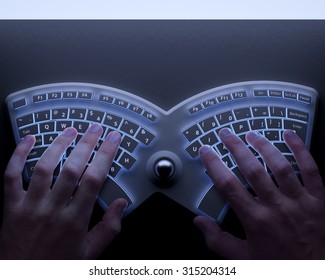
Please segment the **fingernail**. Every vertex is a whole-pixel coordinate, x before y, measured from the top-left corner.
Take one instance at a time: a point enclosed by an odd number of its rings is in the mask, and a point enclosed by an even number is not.
[[[199,154],[203,156],[206,155],[212,151],[212,150],[211,146],[207,145],[202,146],[199,150]]]
[[[284,133],[286,138],[295,139],[297,136],[298,135],[294,132],[296,131],[290,130],[286,130]]]
[[[115,144],[115,143],[120,142],[121,135],[118,132],[114,131],[112,133],[111,131],[108,135],[108,141]]]
[[[96,124],[92,124],[89,128],[89,130],[88,128],[89,132],[95,133],[99,133],[102,129],[100,125]]]
[[[219,135],[221,137],[226,137],[232,134],[232,131],[228,128],[224,128],[220,130]]]
[[[22,143],[27,143],[25,144],[30,143],[31,143],[31,142],[34,138],[34,136],[30,135],[28,135],[23,138],[21,140]]]
[[[127,207],[128,205],[128,202],[124,199],[122,199],[122,200],[118,206],[118,210],[119,210],[121,214],[121,216]]]
[[[246,140],[248,141],[252,141],[257,138],[261,136],[261,134],[259,132],[255,131],[249,131],[246,135]]]
[[[63,135],[67,137],[71,137],[75,135],[75,129],[71,128],[66,128],[65,130],[64,128]]]

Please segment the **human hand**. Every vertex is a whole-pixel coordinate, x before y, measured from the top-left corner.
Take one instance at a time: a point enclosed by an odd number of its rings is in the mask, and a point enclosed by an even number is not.
[[[200,150],[200,156],[209,173],[215,185],[236,213],[242,224],[245,231],[247,240],[241,240],[224,231],[213,221],[205,217],[196,217],[194,223],[203,233],[209,248],[228,259],[325,259],[325,192],[323,183],[316,164],[303,142],[293,131],[285,131],[284,138],[288,146],[292,152],[301,170],[302,184],[299,180],[286,158],[265,138],[257,132],[247,132],[246,139],[257,152],[261,155],[273,174],[277,186],[261,164],[241,140],[227,129],[222,129],[219,134],[221,139],[236,161],[242,173],[256,194],[257,198],[252,196],[210,147],[204,145]]]
[[[4,213],[3,222],[0,234],[0,258],[7,259],[83,259],[96,258],[114,238],[120,231],[120,222],[123,211],[127,205],[127,201],[123,199],[117,199],[111,204],[100,222],[88,232],[88,225],[96,198],[106,177],[120,143],[120,134],[116,132],[111,132],[102,144],[91,163],[84,173],[85,168],[102,133],[102,126],[94,124],[90,126],[66,161],[62,170],[51,189],[53,173],[65,151],[77,136],[77,131],[73,128],[68,128],[54,140],[52,144],[44,153],[36,165],[27,191],[23,191],[22,173],[26,159],[35,142],[34,136],[26,136],[18,145],[9,162],[5,173],[4,196]]]

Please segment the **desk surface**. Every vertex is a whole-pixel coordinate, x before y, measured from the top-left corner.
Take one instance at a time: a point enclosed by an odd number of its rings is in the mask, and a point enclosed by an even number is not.
[[[45,83],[72,81],[96,83],[115,87],[131,92],[167,109],[195,94],[214,87],[230,83],[251,80],[278,80],[302,84],[315,88],[320,94],[320,100],[312,152],[321,170],[321,174],[325,175],[325,147],[320,143],[325,143],[325,137],[322,131],[322,121],[325,117],[325,21],[0,21],[0,83],[1,105],[0,126],[7,133],[1,139],[1,175],[14,147],[7,117],[4,110],[4,101],[7,95],[17,90]],[[173,202],[160,195],[155,195],[123,221],[123,231],[104,253],[103,258],[134,259],[138,258],[196,259],[219,258],[206,248],[202,237],[192,224],[193,215]],[[224,227],[239,236],[243,235],[239,223],[231,211],[224,221]],[[96,222],[102,214],[101,209],[96,205],[92,222]]]

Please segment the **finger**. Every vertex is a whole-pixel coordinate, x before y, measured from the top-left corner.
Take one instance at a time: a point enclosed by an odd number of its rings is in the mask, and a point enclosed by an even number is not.
[[[230,205],[232,207],[239,217],[243,218],[243,220],[250,215],[252,211],[256,210],[257,205],[255,200],[243,186],[236,176],[232,173],[224,163],[218,156],[214,150],[209,146],[204,145],[199,149],[199,154],[204,165],[207,169],[209,175],[217,188],[221,193],[223,197]]]
[[[211,220],[206,217],[199,216],[194,219],[194,223],[197,227],[203,234],[205,238],[207,246],[211,250],[228,259],[249,259],[249,254],[246,241],[239,239],[228,233],[223,231],[218,225]]]
[[[42,156],[37,163],[34,170],[26,197],[27,199],[38,200],[50,191],[50,188],[52,184],[54,171],[61,159],[63,155],[66,150],[71,144],[77,135],[77,131],[73,128],[66,128],[53,142],[45,151]]]
[[[29,154],[35,143],[35,137],[31,135],[28,135],[22,139],[16,148],[11,158],[8,163],[4,176],[4,187],[5,203],[16,203],[22,198],[25,193],[23,189],[22,174],[28,154]]]
[[[121,230],[121,219],[124,211],[128,204],[125,199],[118,199],[113,202],[110,205],[103,217],[102,221],[97,224],[88,234],[87,238],[88,246],[86,257],[88,259],[94,259],[98,257],[104,249],[108,246]]]
[[[281,153],[276,147],[258,132],[251,131],[247,133],[246,138],[247,140],[253,147],[262,157],[265,162],[271,171],[276,181],[279,186],[280,190],[288,196],[295,198],[302,194],[301,184],[290,163]]]
[[[101,145],[95,157],[83,176],[82,177],[80,184],[70,205],[82,209],[87,213],[91,213],[94,204],[100,190],[106,178],[112,163],[114,159],[119,145],[121,140],[121,135],[117,132],[113,131],[108,134],[105,140]]]
[[[273,202],[278,200],[278,193],[273,182],[271,178],[265,169],[257,158],[253,154],[239,137],[231,132],[229,129],[222,129],[219,134],[219,136],[226,147],[232,155],[236,162],[242,174],[248,182],[251,187],[255,192],[261,201],[273,201]]]
[[[317,196],[324,195],[324,189],[322,179],[320,175],[319,170],[315,162],[307,148],[302,140],[293,131],[289,130],[284,132],[284,138],[289,148],[292,152],[295,158],[300,169],[302,178],[304,185],[310,194]]]
[[[50,198],[52,203],[56,205],[66,205],[70,201],[74,191],[79,181],[92,154],[94,149],[97,144],[99,139],[102,134],[102,127],[97,124],[92,124],[87,130],[67,159],[63,166],[61,171],[52,189],[51,196]]]

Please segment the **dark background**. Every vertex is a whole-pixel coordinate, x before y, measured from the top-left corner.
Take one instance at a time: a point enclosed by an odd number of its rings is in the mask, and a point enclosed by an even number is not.
[[[0,138],[1,156],[1,183],[6,164],[14,148],[14,144],[4,106],[5,97],[15,91],[40,84],[71,81],[96,83],[114,87],[131,92],[167,109],[195,94],[214,87],[230,83],[251,80],[276,80],[297,83],[315,88],[320,94],[319,109],[312,148],[312,152],[319,166],[323,177],[325,170],[324,148],[325,138],[322,132],[325,109],[325,21],[194,21],[0,21],[0,79],[1,109],[0,122],[2,133]],[[123,230],[116,240],[110,245],[101,257],[119,259],[198,259],[221,258],[208,250],[201,235],[192,224],[193,214],[160,194],[154,196],[123,220]],[[234,213],[230,212],[226,217],[223,227],[233,233],[242,237],[243,233]],[[94,210],[92,224],[98,221],[103,213],[97,205]]]

